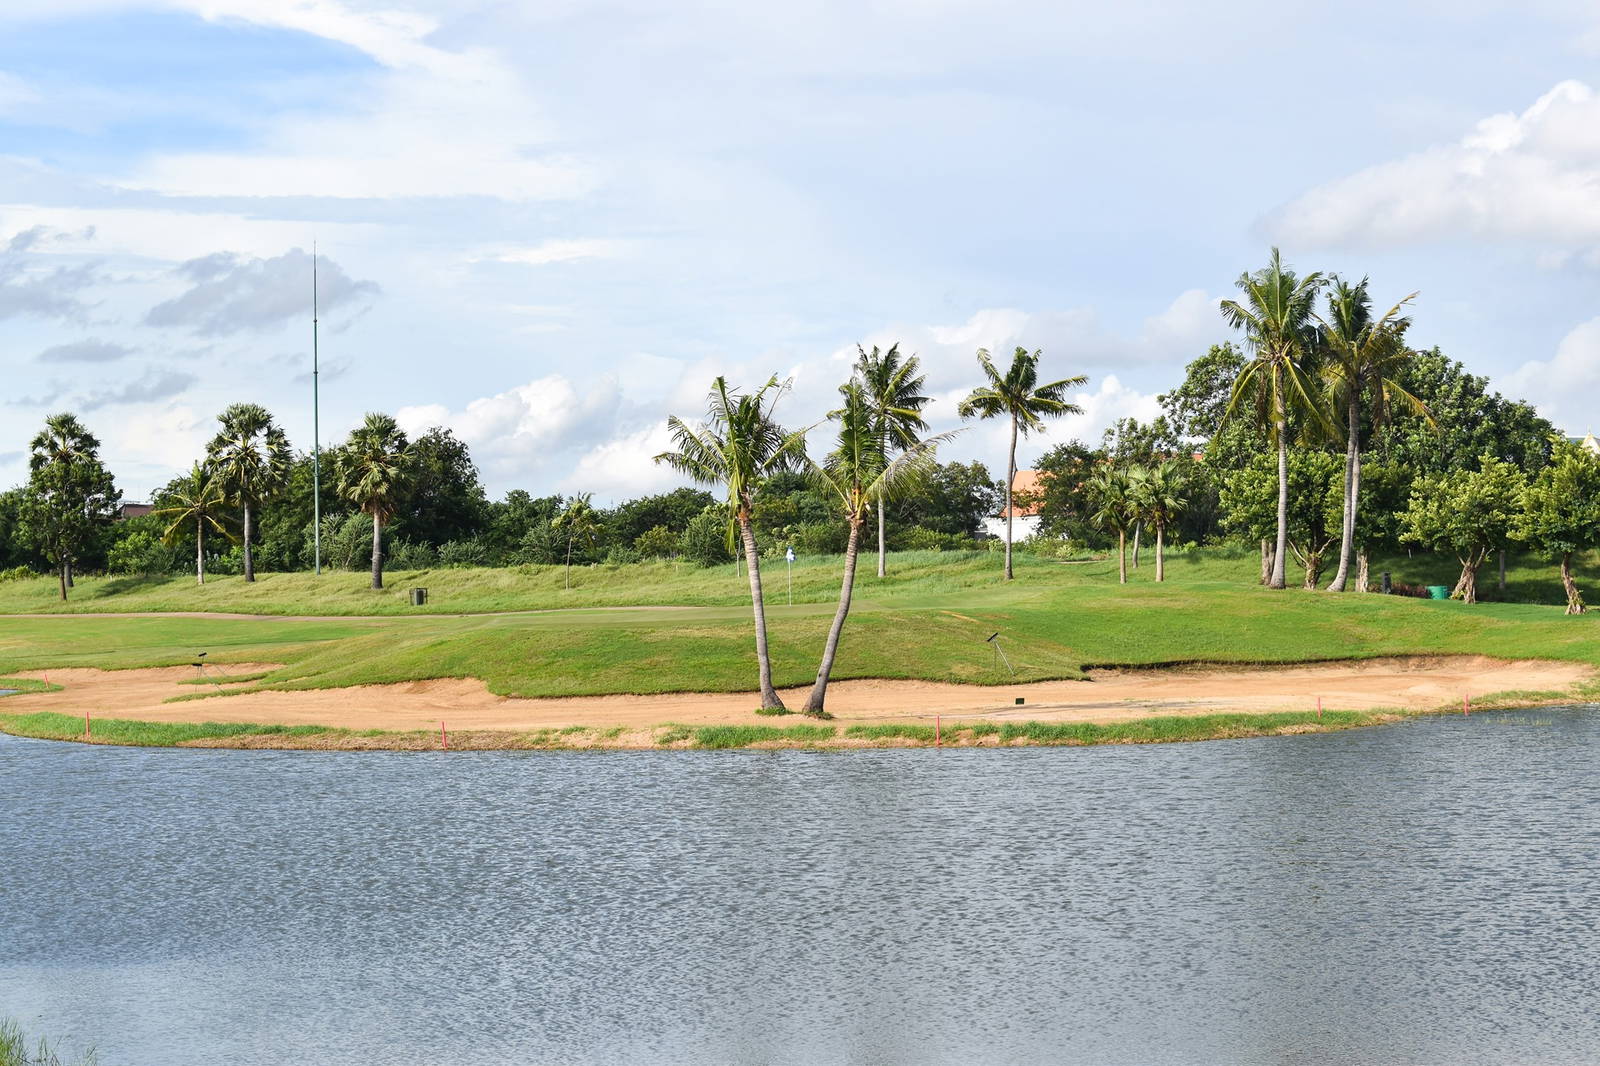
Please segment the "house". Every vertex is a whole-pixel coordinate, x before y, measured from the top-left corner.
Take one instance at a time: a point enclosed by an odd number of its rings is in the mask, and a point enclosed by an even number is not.
[[[1028,540],[1038,534],[1041,520],[1040,509],[1043,493],[1043,475],[1038,470],[1017,470],[1012,482],[1012,534],[1016,543]],[[1006,536],[1007,518],[1006,512],[1002,511],[1000,515],[984,519],[982,529],[984,534],[1004,541]]]
[[[1591,454],[1600,455],[1600,443],[1593,434],[1592,432],[1588,432],[1583,438],[1569,437],[1566,439],[1571,443],[1579,446]]]
[[[143,503],[129,503],[125,502],[120,505],[117,515],[117,520],[124,520],[146,516],[154,510],[153,504]]]

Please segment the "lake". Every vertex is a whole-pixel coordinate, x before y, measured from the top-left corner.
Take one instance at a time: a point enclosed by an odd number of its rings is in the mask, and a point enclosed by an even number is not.
[[[104,1066],[603,1063],[1577,1063],[1600,1058],[1600,708],[1576,707],[1433,718],[1329,735],[1137,747],[750,753],[302,753],[123,749],[0,739],[0,1013],[70,1044],[96,1043]]]

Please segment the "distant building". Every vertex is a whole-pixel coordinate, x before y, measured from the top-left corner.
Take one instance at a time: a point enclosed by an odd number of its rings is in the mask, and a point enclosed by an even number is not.
[[[154,510],[153,504],[141,503],[129,503],[125,502],[120,505],[117,517],[119,521],[147,516]]]
[[[1592,432],[1588,432],[1583,438],[1571,437],[1566,438],[1568,441],[1581,447],[1590,453],[1596,455],[1600,455],[1600,440],[1596,439]]]
[[[1036,470],[1018,470],[1012,482],[1013,507],[1011,511],[1014,538],[1017,543],[1029,540],[1038,534],[1041,521],[1039,512],[1044,489],[1041,472]],[[983,533],[1003,541],[1006,537],[1007,515],[1003,510],[1000,515],[984,519]]]

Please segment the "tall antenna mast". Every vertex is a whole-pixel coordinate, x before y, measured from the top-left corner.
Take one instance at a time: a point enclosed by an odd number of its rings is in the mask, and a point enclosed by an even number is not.
[[[313,245],[313,432],[314,439],[313,456],[314,559],[315,573],[321,575],[320,532],[320,437],[319,414],[319,344],[317,276],[317,246],[314,240]]]

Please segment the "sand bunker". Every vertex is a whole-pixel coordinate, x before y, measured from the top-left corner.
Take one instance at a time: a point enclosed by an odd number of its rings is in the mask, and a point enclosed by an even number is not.
[[[1278,667],[1214,667],[1150,670],[1096,670],[1089,681],[1043,682],[991,687],[904,681],[843,681],[829,687],[828,708],[842,722],[930,721],[937,715],[950,719],[1114,722],[1155,716],[1315,709],[1319,696],[1326,710],[1435,709],[1498,693],[1531,691],[1565,693],[1596,673],[1587,665],[1541,661],[1509,662],[1481,657],[1429,657]],[[757,701],[751,694],[694,694],[518,699],[496,696],[477,680],[449,679],[305,692],[258,691],[176,703],[163,701],[198,691],[193,667],[122,670],[64,669],[47,673],[65,691],[5,696],[0,713],[43,711],[153,721],[220,721],[393,730],[436,729],[442,720],[453,730],[522,730],[571,726],[646,728],[668,722],[691,725],[772,722],[753,714]],[[223,669],[234,675],[262,672],[269,664],[231,664]],[[805,689],[784,692],[789,707],[803,706]],[[44,671],[21,675],[42,679]]]

